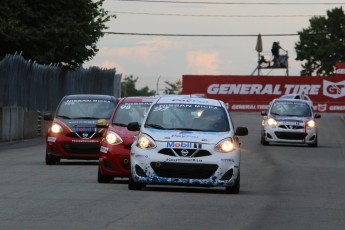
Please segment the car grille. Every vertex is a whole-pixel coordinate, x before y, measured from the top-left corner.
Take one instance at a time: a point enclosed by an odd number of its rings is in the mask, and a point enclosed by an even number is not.
[[[284,129],[304,129],[304,127],[299,125],[280,125],[277,127]]]
[[[98,143],[77,143],[65,142],[61,144],[63,149],[68,153],[73,154],[99,154],[100,146],[100,144]]]
[[[208,151],[207,150],[195,149],[186,149],[168,148],[163,148],[165,149],[161,149],[158,153],[170,156],[193,157],[201,157],[213,155]]]
[[[207,179],[211,177],[215,172],[218,168],[218,165],[214,164],[198,164],[182,163],[160,162],[151,162],[151,166],[155,172],[159,177],[174,178],[197,179]]]
[[[294,140],[303,140],[307,135],[308,134],[303,132],[303,133],[287,132],[275,132],[275,134],[279,139]]]

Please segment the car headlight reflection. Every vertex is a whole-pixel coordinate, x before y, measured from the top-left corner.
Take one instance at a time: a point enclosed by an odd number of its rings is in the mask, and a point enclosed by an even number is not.
[[[54,123],[51,128],[51,131],[54,133],[62,133],[63,132],[63,128],[58,124]]]
[[[310,120],[307,122],[307,126],[311,128],[314,128],[316,126],[316,122],[314,120]]]
[[[156,147],[156,145],[153,139],[148,136],[144,134],[140,134],[137,140],[137,145],[139,148],[146,149],[152,149]]]
[[[268,125],[274,126],[278,125],[277,121],[275,119],[271,118],[270,117],[267,121]]]
[[[226,139],[221,141],[215,146],[215,150],[222,153],[228,153],[234,151],[236,149],[235,144],[234,144],[232,139],[230,138],[231,139]]]
[[[108,144],[115,145],[121,144],[123,141],[121,137],[115,133],[110,131],[109,133],[108,131],[105,138]]]

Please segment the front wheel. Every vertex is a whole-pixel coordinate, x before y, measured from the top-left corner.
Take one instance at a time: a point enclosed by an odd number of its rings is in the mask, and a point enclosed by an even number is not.
[[[112,177],[108,176],[105,175],[101,173],[100,167],[98,167],[98,179],[97,177],[98,183],[109,183],[112,179]]]
[[[132,176],[131,172],[129,176],[128,189],[131,190],[141,190],[144,186],[144,185],[134,181],[132,177]]]
[[[237,178],[234,185],[232,186],[227,186],[226,188],[226,192],[230,194],[239,194],[240,188],[240,172],[239,170]]]
[[[307,145],[310,147],[318,147],[318,141],[316,136],[316,139],[314,143],[310,144]]]
[[[265,146],[269,145],[269,142],[265,140],[265,138],[263,134],[261,137],[261,144]]]
[[[46,165],[53,165],[60,162],[60,158],[59,157],[55,157],[48,154],[48,152],[46,152],[45,157],[45,161]]]

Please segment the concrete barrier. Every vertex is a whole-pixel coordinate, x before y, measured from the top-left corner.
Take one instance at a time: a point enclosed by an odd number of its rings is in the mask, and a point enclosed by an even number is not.
[[[39,112],[30,111],[26,111],[22,108],[18,107],[2,107],[0,110],[0,142],[6,142],[18,140],[34,138],[38,136],[45,136],[48,129],[49,123],[44,125],[46,126],[42,129],[42,114]]]

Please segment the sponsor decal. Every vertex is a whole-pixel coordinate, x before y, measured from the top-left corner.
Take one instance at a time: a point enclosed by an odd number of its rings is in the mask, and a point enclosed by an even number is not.
[[[47,140],[49,142],[56,142],[56,137],[48,137]]]
[[[317,106],[317,110],[321,112],[323,112],[327,110],[327,104],[318,104]]]
[[[280,121],[279,123],[285,125],[303,125],[303,123],[295,122],[284,121]]]
[[[84,140],[85,139],[81,140],[72,140],[72,142],[81,143],[96,143],[100,141],[94,140],[88,140],[90,139]]]
[[[81,103],[111,103],[111,101],[107,100],[91,99],[76,99],[72,100],[66,100],[65,104],[66,102],[66,104],[70,103],[68,104]]]
[[[329,110],[334,111],[341,111],[345,110],[345,106],[331,106],[330,105]]]
[[[279,84],[274,85],[272,84],[212,84],[208,86],[207,91],[208,94],[231,94],[238,95],[236,94],[243,95],[271,95],[294,94],[299,94],[318,95],[321,87],[321,85],[313,85],[305,84],[301,85],[291,84],[286,84],[282,86]]]
[[[96,124],[96,121],[94,120],[84,120],[78,121],[80,120],[75,120],[73,121],[68,121],[69,124]]]
[[[73,132],[96,132],[97,129],[95,128],[90,128],[92,127],[86,128],[79,127],[76,127],[72,128]]]
[[[221,161],[226,162],[230,162],[234,163],[234,160],[232,159],[221,159]]]
[[[142,157],[147,158],[148,158],[148,155],[137,154],[136,153],[135,158],[144,158]]]
[[[171,101],[176,102],[191,103],[198,103],[203,104],[208,103],[210,102],[202,100],[196,99],[174,99]]]
[[[194,149],[201,148],[202,146],[202,145],[198,143],[182,142],[167,142],[166,146],[169,148],[185,148]]]
[[[131,109],[132,106],[136,107],[137,106],[149,107],[151,104],[151,102],[135,102],[131,103],[125,103],[120,106],[120,109],[126,110]]]
[[[336,72],[336,74],[345,74],[345,69],[337,69]]]
[[[345,96],[345,80],[337,83],[325,80],[323,82],[323,93],[324,95],[335,99],[338,98]]]
[[[238,104],[234,105],[231,105],[230,108],[233,110],[267,110],[269,106],[269,105],[252,104]],[[229,104],[230,103],[226,103],[227,108],[229,108]]]
[[[107,153],[108,152],[108,148],[103,146],[102,147],[101,145],[100,152]]]
[[[170,137],[175,138],[190,138],[195,139],[200,137],[196,135],[191,135],[185,134],[187,135],[179,134],[175,134]]]
[[[195,162],[199,163],[204,161],[203,160],[194,158],[168,158],[167,157],[166,162]]]

